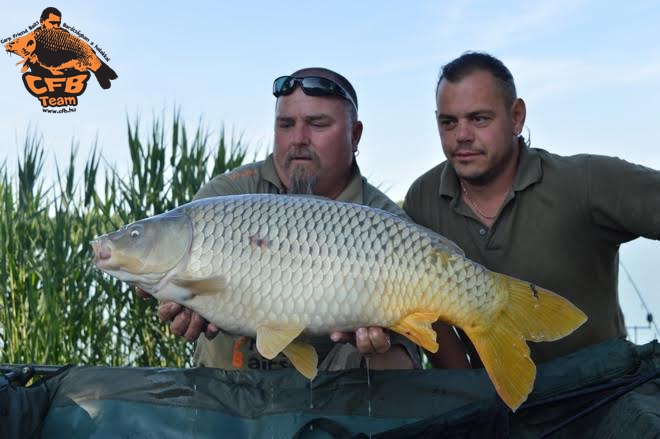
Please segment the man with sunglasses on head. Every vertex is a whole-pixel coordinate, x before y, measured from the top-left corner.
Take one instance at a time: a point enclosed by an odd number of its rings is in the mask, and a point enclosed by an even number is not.
[[[311,194],[341,201],[362,204],[381,209],[407,218],[404,212],[384,194],[370,184],[361,175],[355,159],[363,127],[357,116],[358,104],[356,92],[347,79],[335,72],[322,68],[306,68],[276,79],[273,85],[273,93],[277,99],[276,105],[274,151],[263,161],[246,165],[216,177],[200,189],[195,198],[250,193]],[[159,314],[162,320],[169,321],[172,332],[191,341],[199,338],[195,354],[195,364],[228,369],[254,369],[269,370],[291,366],[282,354],[272,360],[265,359],[257,352],[254,339],[225,334],[198,315],[174,303],[160,305]],[[376,369],[405,369],[421,366],[419,349],[412,342],[397,334],[391,334],[381,327],[358,328],[355,334],[333,333],[330,338],[320,337],[310,340],[319,353],[319,370],[337,370],[360,367],[364,356],[369,356],[369,367]],[[446,326],[436,328],[440,334],[445,362],[448,367],[467,367],[467,361],[459,341]],[[207,337],[198,337],[204,331]]]

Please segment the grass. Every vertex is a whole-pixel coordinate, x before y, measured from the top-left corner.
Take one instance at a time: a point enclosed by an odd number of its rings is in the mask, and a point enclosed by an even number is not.
[[[155,121],[146,135],[141,134],[140,119],[127,120],[127,149],[131,160],[128,175],[120,175],[115,165],[107,163],[94,146],[82,169],[76,169],[77,151],[73,148],[64,167],[58,165],[55,184],[47,185],[43,180],[45,148],[40,137],[30,134],[24,144],[18,162],[18,175],[10,175],[6,164],[0,164],[0,363],[159,366],[183,367],[191,365],[193,345],[171,334],[168,327],[157,319],[156,302],[139,299],[127,285],[103,275],[94,268],[90,241],[97,236],[139,219],[166,211],[191,200],[196,191],[212,176],[242,165],[246,155],[246,148],[241,138],[229,139],[222,129],[214,142],[208,130],[201,125],[192,135],[188,134],[179,113],[175,112],[165,130],[164,118]]]

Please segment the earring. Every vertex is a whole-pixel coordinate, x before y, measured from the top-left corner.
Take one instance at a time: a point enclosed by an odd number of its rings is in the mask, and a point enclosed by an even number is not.
[[[359,150],[356,149],[354,152],[354,157],[357,157],[359,154]]]

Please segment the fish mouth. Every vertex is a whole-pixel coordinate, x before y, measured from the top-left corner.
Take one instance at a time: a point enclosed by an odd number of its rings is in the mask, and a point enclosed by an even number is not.
[[[95,265],[99,268],[110,268],[110,262],[112,255],[112,249],[110,245],[108,245],[108,239],[99,238],[89,242],[92,246],[93,251],[94,255],[94,261]]]

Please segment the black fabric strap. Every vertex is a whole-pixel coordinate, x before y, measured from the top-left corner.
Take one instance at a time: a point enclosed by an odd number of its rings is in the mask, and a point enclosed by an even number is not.
[[[303,439],[306,433],[313,430],[321,430],[329,434],[333,439],[359,439],[362,435],[354,436],[344,426],[333,420],[326,418],[315,418],[306,423],[297,430],[292,439]]]
[[[655,378],[660,377],[660,371],[657,370],[648,374],[641,376],[630,384],[622,387],[618,390],[610,395],[588,406],[579,412],[567,418],[558,424],[541,433],[540,438],[545,438],[560,430],[569,424],[587,415],[597,409],[627,393],[639,386]]]

